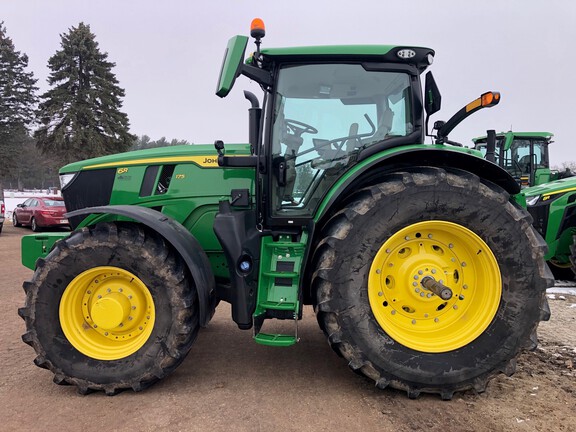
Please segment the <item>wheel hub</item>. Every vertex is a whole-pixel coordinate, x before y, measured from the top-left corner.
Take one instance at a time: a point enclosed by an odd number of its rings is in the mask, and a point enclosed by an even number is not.
[[[368,286],[369,299],[372,311],[380,326],[395,340],[413,349],[428,352],[443,352],[453,350],[465,345],[480,335],[490,323],[498,309],[501,293],[501,282],[498,264],[490,249],[480,237],[461,225],[443,221],[426,221],[409,226],[392,235],[382,246],[376,255],[371,267]]]
[[[119,293],[112,293],[98,300],[92,305],[89,315],[94,323],[94,324],[103,329],[110,330],[116,328],[121,324],[129,317],[131,310],[131,304],[127,297]]]

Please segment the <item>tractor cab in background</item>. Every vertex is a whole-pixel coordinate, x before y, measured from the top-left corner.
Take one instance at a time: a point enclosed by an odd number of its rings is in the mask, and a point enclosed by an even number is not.
[[[553,134],[548,132],[517,132],[509,131],[496,134],[495,163],[502,167],[514,177],[522,187],[535,186],[565,177],[566,174],[551,170],[549,159],[549,146],[552,142]],[[485,157],[487,149],[487,135],[473,139],[475,149],[480,150]]]

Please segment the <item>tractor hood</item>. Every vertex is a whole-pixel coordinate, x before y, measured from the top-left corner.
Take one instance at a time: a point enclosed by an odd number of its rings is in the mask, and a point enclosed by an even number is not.
[[[185,163],[190,162],[198,165],[202,167],[218,167],[216,151],[213,144],[205,144],[203,145],[184,145],[154,148],[122,153],[85,160],[69,164],[60,169],[60,175],[71,174],[80,171],[107,168],[119,168],[131,166],[174,163]],[[250,146],[247,144],[230,144],[225,146],[227,155],[250,155]]]
[[[528,202],[530,197],[535,197],[542,196],[542,200],[547,200],[553,195],[559,194],[576,190],[576,177],[569,177],[540,185],[527,188],[523,189],[523,193],[524,193]]]

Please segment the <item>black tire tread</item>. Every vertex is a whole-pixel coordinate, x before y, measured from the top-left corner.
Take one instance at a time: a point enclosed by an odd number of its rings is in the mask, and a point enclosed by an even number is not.
[[[25,320],[27,332],[21,337],[23,341],[34,348],[37,354],[34,362],[40,367],[48,369],[54,373],[54,380],[59,384],[68,384],[76,386],[79,394],[88,394],[94,391],[102,391],[109,395],[114,395],[125,389],[142,390],[171,373],[184,359],[195,339],[199,328],[196,289],[188,274],[187,268],[178,254],[156,233],[138,224],[126,223],[105,223],[73,232],[70,237],[58,241],[46,259],[38,261],[36,270],[31,280],[24,282],[23,287],[26,294],[25,306],[19,310],[19,315]],[[171,283],[171,289],[167,290],[173,309],[173,328],[177,330],[170,333],[167,340],[163,342],[163,348],[150,369],[142,372],[138,378],[127,383],[120,377],[113,383],[100,383],[69,375],[51,360],[38,335],[41,331],[35,317],[37,296],[48,273],[58,267],[61,261],[83,249],[98,245],[113,248],[119,243],[129,244],[138,250],[140,254],[147,254],[160,264],[157,272],[164,272]]]
[[[532,219],[527,211],[509,202],[509,195],[492,183],[483,181],[475,175],[462,171],[423,167],[390,174],[385,181],[357,192],[340,211],[333,215],[323,228],[322,237],[315,250],[313,259],[315,268],[312,279],[312,288],[316,295],[315,309],[319,325],[325,333],[333,350],[346,359],[350,368],[357,370],[374,381],[377,387],[382,388],[390,387],[406,391],[408,398],[416,398],[421,392],[436,393],[446,400],[451,399],[455,392],[471,389],[477,392],[482,392],[491,378],[501,372],[507,375],[514,373],[516,365],[515,357],[521,352],[520,348],[512,354],[510,359],[481,376],[455,386],[415,387],[412,383],[399,381],[392,373],[388,376],[382,375],[357,347],[351,344],[348,339],[343,337],[346,332],[341,323],[338,294],[333,285],[332,270],[337,266],[336,245],[346,240],[348,233],[354,229],[355,220],[363,214],[385,195],[400,193],[411,185],[434,185],[444,182],[469,191],[478,191],[508,207],[508,211],[521,226],[530,242],[534,259],[538,264],[538,289],[541,294],[541,312],[530,334],[534,336],[524,344],[533,349],[537,340],[535,336],[539,320],[546,320],[550,316],[544,290],[554,284],[554,280],[543,258],[548,247],[532,226]]]

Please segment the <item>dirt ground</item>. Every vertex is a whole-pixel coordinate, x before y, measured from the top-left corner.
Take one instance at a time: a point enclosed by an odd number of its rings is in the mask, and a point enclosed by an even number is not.
[[[20,264],[20,237],[30,230],[5,225],[0,241],[0,431],[180,431],[436,431],[576,431],[576,296],[555,294],[550,301],[552,319],[540,325],[540,345],[538,350],[520,355],[516,374],[511,377],[499,376],[490,382],[486,392],[479,394],[469,392],[456,394],[452,401],[441,401],[438,396],[424,395],[416,400],[407,399],[405,393],[393,390],[379,390],[368,380],[351,372],[344,361],[330,349],[316,322],[311,307],[306,307],[305,316],[299,327],[300,343],[290,348],[261,347],[251,341],[251,332],[239,331],[230,318],[230,309],[226,304],[220,305],[209,327],[201,332],[188,357],[173,375],[141,393],[124,392],[112,398],[99,393],[86,396],[77,395],[74,388],[52,384],[52,373],[34,366],[34,351],[20,340],[25,327],[16,310],[25,303],[21,283],[33,273]]]

